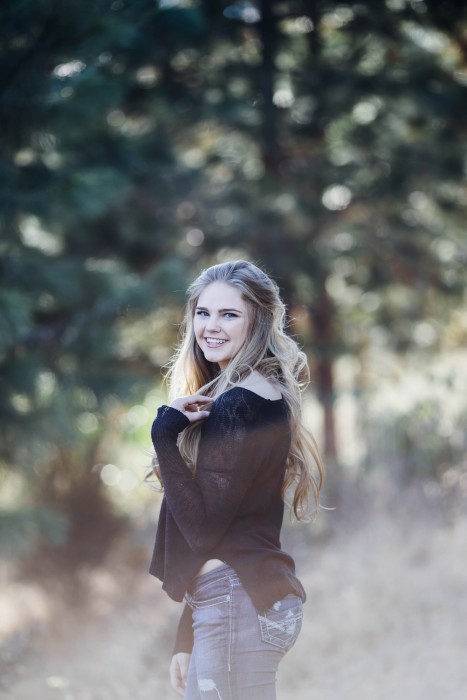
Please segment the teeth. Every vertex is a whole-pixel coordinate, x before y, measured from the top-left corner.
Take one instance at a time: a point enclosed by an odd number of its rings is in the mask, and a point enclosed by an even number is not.
[[[218,346],[223,344],[227,341],[213,338],[206,338],[206,341],[207,343],[212,345],[213,344],[218,345]]]

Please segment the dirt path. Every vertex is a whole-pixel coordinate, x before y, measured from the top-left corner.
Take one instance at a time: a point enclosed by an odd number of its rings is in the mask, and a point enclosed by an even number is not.
[[[297,560],[308,595],[305,624],[299,641],[282,665],[279,677],[279,699],[291,700],[463,700],[467,691],[467,565],[465,561],[467,537],[467,516],[449,524],[441,520],[408,512],[374,514],[356,524],[347,524],[325,542],[301,546]],[[52,630],[42,625],[25,646],[19,659],[9,663],[0,690],[3,700],[158,700],[177,697],[168,686],[166,672],[178,606],[169,602],[143,568],[143,577],[132,575],[117,583],[115,572],[105,572],[97,582],[93,611],[61,610]]]
[[[450,525],[436,525],[428,520],[416,520],[408,511],[395,520],[388,516],[373,517],[367,524],[340,535],[319,553],[315,570],[303,577],[309,595],[307,624],[284,669],[281,681],[284,699],[323,700],[464,700],[467,690],[467,519],[460,519]]]

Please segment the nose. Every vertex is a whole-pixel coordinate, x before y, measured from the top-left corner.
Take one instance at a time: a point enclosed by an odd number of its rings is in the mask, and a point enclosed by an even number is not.
[[[220,328],[219,323],[213,316],[209,317],[208,323],[206,325],[206,330],[210,332],[216,332],[216,333],[220,332]]]

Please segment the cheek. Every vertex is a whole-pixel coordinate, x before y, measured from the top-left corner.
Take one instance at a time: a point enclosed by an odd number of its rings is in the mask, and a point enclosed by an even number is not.
[[[248,325],[246,321],[245,320],[238,328],[236,333],[236,337],[237,341],[239,344],[243,344],[246,339],[247,335],[247,331]]]
[[[200,317],[195,317],[193,321],[193,331],[196,337],[197,336],[198,336],[201,331],[202,331],[203,325]]]

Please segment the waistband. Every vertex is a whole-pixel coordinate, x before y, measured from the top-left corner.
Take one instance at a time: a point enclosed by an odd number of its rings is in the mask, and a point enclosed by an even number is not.
[[[238,578],[235,570],[229,564],[222,564],[214,569],[193,579],[188,589],[187,593],[192,593],[201,587],[203,587],[207,584],[220,579],[228,577],[233,577]]]

